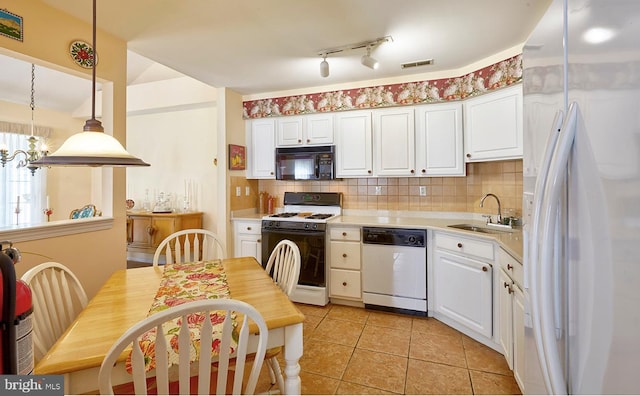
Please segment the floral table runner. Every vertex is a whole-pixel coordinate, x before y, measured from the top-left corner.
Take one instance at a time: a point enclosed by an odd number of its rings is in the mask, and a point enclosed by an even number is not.
[[[220,260],[189,263],[166,265],[160,285],[149,312],[148,316],[174,306],[193,301],[206,299],[229,298],[229,290],[225,273]],[[163,334],[169,346],[169,365],[179,363],[178,350],[178,335],[181,324],[181,319],[177,319],[163,324]],[[188,326],[191,332],[190,362],[199,361],[200,330],[205,318],[201,313],[188,315]],[[150,371],[156,367],[155,348],[156,330],[152,329],[143,335],[139,342],[145,359],[145,370]],[[221,333],[225,315],[225,311],[215,311],[210,314],[214,332],[212,348],[212,357],[219,354],[220,339],[215,335]],[[232,337],[230,353],[234,352],[237,346],[236,337]],[[131,373],[131,356],[129,355],[126,362],[126,370]],[[236,326],[235,320],[233,324],[234,330]]]

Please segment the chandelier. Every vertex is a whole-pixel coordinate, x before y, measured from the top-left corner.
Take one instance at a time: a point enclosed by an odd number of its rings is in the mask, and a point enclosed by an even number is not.
[[[26,167],[30,170],[32,175],[35,175],[35,171],[39,168],[31,163],[37,160],[44,156],[46,156],[48,152],[45,143],[41,144],[40,149],[37,149],[38,138],[34,134],[34,130],[35,94],[35,65],[31,64],[31,95],[30,99],[31,117],[31,133],[27,140],[29,144],[29,147],[26,151],[22,150],[17,150],[12,154],[10,156],[6,145],[0,143],[0,160],[3,168],[6,163],[15,159],[19,155],[23,155],[24,159],[19,159],[17,167]]]

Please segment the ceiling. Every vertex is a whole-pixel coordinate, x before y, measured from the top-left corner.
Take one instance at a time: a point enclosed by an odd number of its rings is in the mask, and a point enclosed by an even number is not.
[[[321,0],[316,1],[306,0],[110,0],[97,3],[97,24],[99,28],[127,41],[129,52],[128,83],[132,84],[173,77],[181,73],[215,87],[227,87],[243,95],[341,84],[385,78],[405,79],[412,75],[458,69],[524,42],[552,0]],[[389,35],[393,39],[374,48],[371,55],[380,61],[379,69],[373,70],[359,64],[365,50],[349,50],[329,55],[330,75],[326,79],[320,76],[320,51],[376,39]],[[90,23],[92,16],[92,2],[88,0],[40,0],[45,3]],[[29,103],[30,65],[26,66],[25,76],[7,78],[8,73],[0,73],[0,92],[20,92],[22,103]],[[45,97],[47,90],[58,93],[71,91],[69,81],[64,82],[66,89],[48,88],[57,80],[37,70],[36,95]],[[400,64],[433,58],[433,65],[401,70]],[[86,88],[78,86],[79,106],[90,94],[90,83],[85,80]],[[55,101],[58,107],[73,108],[75,99],[67,98]],[[5,59],[0,56],[0,69],[18,73],[17,66],[8,70],[4,65]],[[46,107],[42,97],[35,102]]]

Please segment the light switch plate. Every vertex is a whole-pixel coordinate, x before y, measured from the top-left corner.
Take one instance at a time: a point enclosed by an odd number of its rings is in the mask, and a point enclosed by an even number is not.
[[[247,186],[245,188],[245,196],[249,196],[250,194],[250,188],[251,187]]]
[[[419,186],[419,195],[422,196],[426,196],[427,194],[427,187],[425,186]]]
[[[381,195],[381,186],[375,186],[375,195]]]
[[[236,188],[236,196],[239,197],[241,196],[241,188],[242,187],[238,186]]]

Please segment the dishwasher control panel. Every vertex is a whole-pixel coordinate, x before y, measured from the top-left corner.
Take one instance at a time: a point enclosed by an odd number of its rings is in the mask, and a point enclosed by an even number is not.
[[[426,230],[414,229],[391,228],[373,227],[363,227],[363,243],[368,244],[375,244],[401,246],[424,247],[426,246]]]

